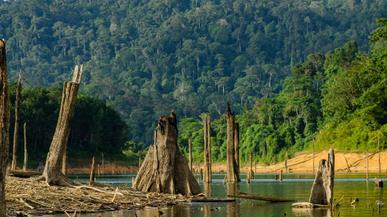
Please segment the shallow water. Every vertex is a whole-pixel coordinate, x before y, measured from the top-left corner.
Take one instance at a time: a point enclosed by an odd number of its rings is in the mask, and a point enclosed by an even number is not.
[[[82,217],[127,217],[135,216],[140,217],[156,217],[167,216],[178,217],[182,216],[193,217],[249,217],[253,216],[272,217],[290,216],[303,217],[311,217],[338,216],[342,217],[387,216],[387,204],[383,207],[378,207],[375,200],[381,200],[387,202],[387,196],[382,189],[374,187],[372,179],[367,183],[364,178],[359,176],[347,175],[340,175],[335,179],[334,198],[340,201],[340,207],[332,212],[324,210],[291,209],[291,203],[270,203],[248,200],[239,200],[235,203],[196,203],[171,207],[155,208],[146,208],[142,210],[122,211],[99,214],[82,215]],[[279,182],[274,179],[274,174],[268,175],[260,175],[255,178],[251,184],[247,184],[243,179],[238,185],[239,191],[257,194],[264,196],[277,197],[297,200],[298,201],[308,201],[309,194],[313,180],[313,176],[307,175],[285,175],[283,181]],[[223,182],[224,174],[215,174],[213,177],[213,183],[210,188],[213,197],[226,197],[227,187]],[[104,176],[97,178],[97,181],[103,183],[111,183],[115,185],[130,185],[131,179],[133,175]],[[353,208],[349,203],[355,198],[359,198],[359,203]],[[80,181],[85,180],[85,176],[74,177]]]

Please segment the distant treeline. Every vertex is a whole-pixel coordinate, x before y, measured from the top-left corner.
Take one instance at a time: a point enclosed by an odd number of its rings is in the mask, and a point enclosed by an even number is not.
[[[304,63],[292,67],[292,73],[285,81],[282,90],[272,98],[263,98],[256,100],[253,109],[246,109],[236,117],[240,125],[240,151],[242,160],[247,161],[249,154],[254,153],[256,160],[263,162],[271,162],[281,160],[291,156],[297,151],[307,149],[314,145],[317,150],[332,147],[338,150],[347,151],[377,151],[379,143],[381,150],[387,146],[387,19],[380,19],[378,28],[369,36],[370,52],[360,52],[354,40],[337,49],[324,55],[318,54],[309,55]],[[194,158],[196,162],[203,161],[203,128],[200,120],[192,118],[182,118],[179,124],[179,142],[187,151],[188,138],[193,140]],[[213,121],[212,148],[214,161],[224,161],[226,157],[226,122],[224,115]]]
[[[103,153],[107,159],[120,156],[127,140],[127,126],[118,113],[103,101],[86,95],[79,95],[77,102],[74,117],[72,123],[68,146],[69,160],[70,165],[72,164],[71,159],[81,159],[90,160],[93,155],[99,158]],[[29,165],[35,167],[37,164],[45,162],[48,151],[56,125],[59,111],[62,90],[59,86],[57,87],[42,88],[36,87],[23,87],[21,99],[20,116],[20,124],[27,123],[27,140],[30,160]],[[13,134],[14,126],[14,109],[15,89],[16,85],[12,84],[10,87],[11,113],[11,118],[10,133]],[[19,128],[18,162],[21,162],[23,158],[23,130]],[[12,136],[10,136],[11,140],[10,144],[12,144]],[[12,151],[12,146],[9,150]]]

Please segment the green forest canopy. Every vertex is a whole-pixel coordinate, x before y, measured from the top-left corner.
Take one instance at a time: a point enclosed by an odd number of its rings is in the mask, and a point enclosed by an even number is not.
[[[125,147],[127,139],[127,126],[116,111],[102,101],[85,95],[80,95],[77,100],[74,117],[72,122],[68,145],[68,150],[72,165],[77,164],[74,160],[79,158],[89,160],[93,155],[99,159],[104,152],[106,159],[118,158],[122,156],[121,151]],[[56,87],[42,88],[24,88],[22,92],[20,112],[20,125],[27,123],[27,142],[29,153],[29,165],[34,167],[40,163],[44,163],[51,143],[57,121],[59,111],[62,89]],[[16,85],[12,84],[10,88],[11,112],[11,123],[14,123],[14,102]],[[23,139],[19,139],[18,153],[23,153]],[[23,154],[18,154],[19,166],[23,158]],[[14,125],[10,124],[10,133],[13,134]],[[19,138],[23,138],[23,130],[19,130]]]
[[[83,93],[99,98],[118,111],[127,124],[130,144],[137,147],[150,144],[155,121],[159,115],[175,110],[179,117],[196,117],[205,112],[218,119],[224,112],[226,101],[232,101],[238,113],[252,108],[259,109],[271,104],[277,94],[293,80],[283,81],[290,74],[290,67],[307,60],[307,56],[312,53],[324,53],[340,46],[350,40],[356,41],[359,50],[367,51],[367,36],[375,26],[375,18],[386,17],[387,2],[382,0],[323,0],[317,1],[305,0],[178,0],[120,0],[116,1],[108,0],[93,1],[87,0],[70,0],[66,1],[52,0],[10,0],[0,2],[0,29],[2,36],[8,40],[8,48],[10,73],[15,78],[17,73],[21,71],[27,83],[32,86],[46,86],[61,83],[68,77],[74,64],[85,63],[85,74],[82,85]],[[308,118],[307,139],[314,133],[316,123]],[[295,144],[302,147],[303,138],[290,136]],[[278,137],[267,137],[268,141],[274,144]],[[259,131],[259,125],[250,130]],[[272,123],[278,120],[261,120]],[[268,153],[277,151],[266,149]],[[294,111],[288,110],[291,117]],[[284,134],[290,133],[284,129]]]
[[[296,65],[292,68],[292,74],[285,80],[283,88],[278,94],[271,98],[263,98],[256,100],[255,105],[252,110],[246,109],[237,117],[241,127],[240,141],[241,139],[240,150],[242,161],[247,161],[250,153],[254,153],[256,160],[269,163],[274,161],[283,160],[296,152],[309,148],[313,144],[318,149],[324,149],[332,147],[342,151],[376,151],[387,146],[387,19],[379,19],[380,27],[376,29],[370,37],[370,51],[365,53],[358,50],[357,45],[353,40],[325,55],[315,54],[309,55],[304,63]],[[193,144],[195,161],[202,161],[203,133],[202,126],[199,121],[191,118],[186,118],[180,121],[180,144],[187,144],[188,139],[192,138]],[[226,159],[225,122],[224,115],[213,121],[213,155],[216,161],[222,161]]]

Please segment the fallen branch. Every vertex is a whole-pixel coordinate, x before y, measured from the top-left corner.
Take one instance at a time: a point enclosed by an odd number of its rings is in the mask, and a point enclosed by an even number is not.
[[[225,198],[193,198],[192,197],[191,202],[216,202],[214,203],[219,202],[235,202],[235,199]]]
[[[297,203],[293,203],[292,206],[294,208],[329,208],[329,206],[327,205],[314,204],[309,202],[295,202]]]
[[[96,191],[103,193],[117,195],[123,196],[123,194],[119,192],[115,192],[107,191],[93,187],[84,185],[80,185],[82,186],[74,186],[74,188],[79,189],[88,189]]]
[[[272,197],[268,197],[257,195],[240,192],[238,195],[226,195],[229,197],[240,198],[244,199],[259,200],[265,201],[273,203],[280,202],[291,202],[295,201],[290,199],[276,198]]]
[[[35,207],[34,207],[21,198],[18,200],[25,205],[27,207],[31,209],[35,209]]]

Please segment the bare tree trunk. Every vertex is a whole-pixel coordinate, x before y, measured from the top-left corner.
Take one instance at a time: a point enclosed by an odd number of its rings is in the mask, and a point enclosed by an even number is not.
[[[234,134],[238,132],[238,130],[235,130],[236,126],[234,116],[232,112],[231,111],[230,104],[228,104],[227,117],[227,132],[226,130],[227,136],[227,182],[231,183],[240,181],[239,174],[238,164],[236,155],[240,156],[239,155],[239,150],[237,155],[237,151],[235,148],[239,146],[239,141],[234,141],[240,137]]]
[[[193,172],[192,163],[193,165],[192,147],[192,142],[190,138],[188,142],[189,148],[189,167],[191,172]]]
[[[234,130],[234,159],[235,157],[236,166],[235,171],[238,183],[240,180],[240,165],[239,148],[239,123],[235,123]]]
[[[330,148],[328,156],[328,160],[324,159],[320,161],[318,171],[317,169],[315,180],[312,187],[310,198],[309,202],[313,204],[326,205],[333,206],[333,199],[334,177],[334,171],[335,159],[334,150]]]
[[[212,181],[212,171],[211,166],[212,168],[211,161],[212,163],[211,154],[211,123],[209,115],[206,115],[203,121],[204,131],[204,176],[204,182],[207,183],[211,183]]]
[[[6,44],[5,40],[0,40],[0,131],[0,190],[0,217],[7,217],[6,212],[5,189],[5,179],[7,163],[8,158],[9,140],[9,110],[8,87],[7,75],[6,54]]]
[[[90,173],[89,181],[89,185],[93,185],[95,181],[95,159],[93,155],[91,166]]]
[[[67,149],[67,144],[68,143],[64,144],[64,152],[62,160],[62,166],[61,170],[64,176],[65,175],[67,174],[67,154],[68,156]]]
[[[27,171],[28,155],[27,140],[27,136],[26,121],[23,126],[23,130],[24,142],[24,156],[23,167],[23,171]]]
[[[12,157],[11,168],[12,170],[16,170],[17,166],[17,154],[18,138],[20,110],[20,106],[21,88],[21,76],[20,73],[17,82],[16,90],[15,107],[15,121],[13,137],[13,146]]]
[[[146,192],[153,192],[177,194],[192,195],[200,193],[200,188],[197,182],[189,168],[186,160],[181,153],[177,145],[177,133],[178,135],[176,115],[173,112],[171,116],[161,116],[158,122],[158,125],[154,133],[154,144],[150,146],[147,154],[143,162],[132,186],[134,189]]]
[[[70,125],[73,115],[75,107],[76,100],[81,78],[83,67],[82,65],[79,66],[77,65],[74,70],[72,81],[65,82],[62,97],[60,110],[58,120],[52,142],[47,157],[46,164],[44,170],[43,175],[48,185],[67,185],[72,182],[67,179],[61,171],[61,169],[65,146],[67,144],[70,131]]]

